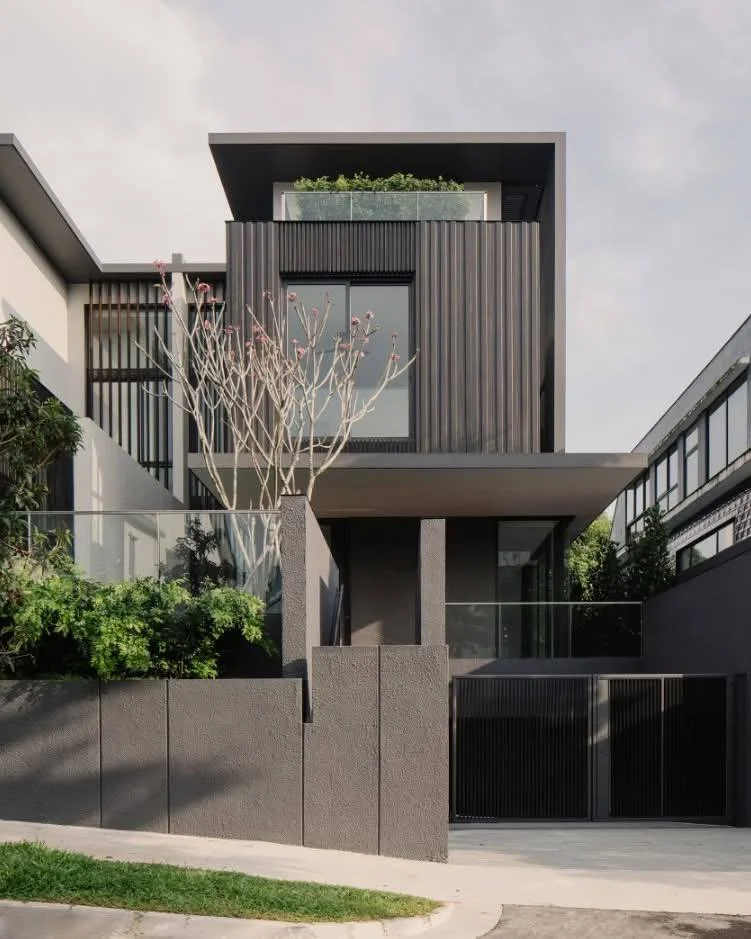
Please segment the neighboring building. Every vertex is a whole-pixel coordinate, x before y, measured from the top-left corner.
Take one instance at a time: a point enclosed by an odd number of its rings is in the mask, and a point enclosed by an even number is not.
[[[678,572],[684,572],[749,537],[751,533],[751,473],[749,392],[751,344],[751,322],[748,318],[635,447],[634,452],[646,454],[649,464],[648,469],[618,497],[614,515],[613,538],[622,544],[642,529],[644,511],[656,503],[663,509]]]

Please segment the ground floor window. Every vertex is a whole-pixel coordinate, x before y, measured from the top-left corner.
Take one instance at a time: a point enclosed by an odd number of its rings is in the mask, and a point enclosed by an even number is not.
[[[678,571],[684,571],[714,556],[734,543],[734,521],[730,521],[690,544],[682,548],[677,552],[676,561]]]

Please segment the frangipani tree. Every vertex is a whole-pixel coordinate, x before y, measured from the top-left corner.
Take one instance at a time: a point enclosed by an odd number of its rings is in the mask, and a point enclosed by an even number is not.
[[[365,388],[358,385],[358,366],[372,352],[378,327],[374,311],[351,317],[343,332],[331,329],[333,305],[327,296],[321,306],[306,308],[291,291],[278,305],[269,290],[264,293],[264,309],[230,317],[225,304],[212,297],[210,286],[202,282],[190,283],[187,303],[175,295],[167,279],[165,264],[157,262],[164,303],[171,309],[172,343],[158,335],[158,355],[152,360],[172,382],[164,391],[193,421],[209,478],[226,509],[262,514],[265,534],[261,556],[242,547],[245,561],[255,570],[279,550],[279,531],[276,519],[283,495],[304,494],[311,500],[317,479],[331,467],[347,445],[357,424],[374,411],[381,393],[413,364],[415,357],[401,358],[398,333],[392,333],[381,353],[383,360],[378,379]],[[242,475],[250,470],[258,485],[248,486]]]

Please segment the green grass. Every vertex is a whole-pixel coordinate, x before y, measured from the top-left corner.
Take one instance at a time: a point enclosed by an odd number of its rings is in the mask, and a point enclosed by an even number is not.
[[[435,910],[438,904],[431,900],[395,894],[302,882],[273,880],[227,871],[213,871],[158,864],[98,860],[85,855],[52,849],[39,842],[0,843],[0,899],[47,902],[149,911],[299,922],[358,921],[425,915]]]

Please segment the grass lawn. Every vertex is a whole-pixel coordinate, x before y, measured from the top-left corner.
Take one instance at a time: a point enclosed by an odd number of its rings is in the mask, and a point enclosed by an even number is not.
[[[168,865],[99,860],[81,854],[52,849],[39,842],[0,843],[0,899],[60,903],[137,910],[298,922],[357,921],[424,915],[435,910],[439,904],[430,900],[395,894],[302,882],[272,880],[234,872],[193,869]]]

